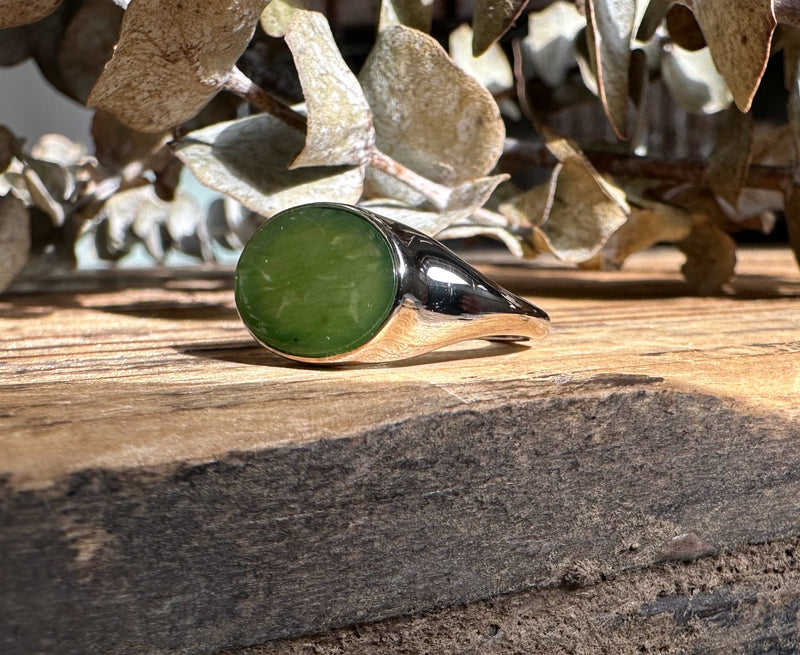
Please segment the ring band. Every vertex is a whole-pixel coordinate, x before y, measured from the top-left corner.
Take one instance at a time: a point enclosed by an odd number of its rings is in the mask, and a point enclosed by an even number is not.
[[[269,350],[292,360],[315,364],[378,363],[405,359],[465,340],[476,339],[522,341],[547,335],[550,320],[544,311],[495,284],[439,242],[411,228],[358,207],[333,203],[313,203],[284,210],[270,218],[245,246],[236,269],[235,296],[238,313],[255,339]]]

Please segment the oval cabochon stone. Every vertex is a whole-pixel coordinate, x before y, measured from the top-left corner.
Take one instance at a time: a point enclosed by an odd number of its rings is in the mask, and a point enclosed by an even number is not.
[[[381,327],[394,306],[399,282],[390,245],[378,228],[356,210],[327,205],[302,205],[278,213],[265,223],[244,248],[237,265],[235,287],[236,305],[243,322],[257,339],[277,351],[301,357],[325,357],[350,351],[368,342]]]

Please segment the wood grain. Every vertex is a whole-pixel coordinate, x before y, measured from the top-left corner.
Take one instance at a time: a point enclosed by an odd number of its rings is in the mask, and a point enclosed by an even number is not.
[[[150,273],[124,289],[55,287],[51,292],[10,294],[0,299],[0,583],[0,641],[7,653],[199,653],[531,589],[558,586],[578,562],[592,563],[608,573],[650,567],[673,536],[691,531],[715,549],[800,535],[800,278],[788,250],[744,252],[730,294],[717,298],[688,297],[672,252],[635,257],[626,272],[602,273],[492,265],[486,272],[545,307],[553,319],[553,334],[533,347],[469,342],[398,365],[321,370],[293,365],[254,345],[234,312],[229,276],[208,273],[186,278]]]

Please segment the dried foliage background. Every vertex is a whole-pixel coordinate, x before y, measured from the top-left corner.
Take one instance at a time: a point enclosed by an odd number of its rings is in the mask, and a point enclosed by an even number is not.
[[[587,267],[618,268],[631,253],[659,242],[672,242],[685,253],[684,277],[700,293],[717,293],[733,274],[736,245],[730,234],[743,230],[771,231],[777,215],[785,219],[791,245],[800,257],[800,4],[794,0],[559,0],[526,8],[527,1],[477,0],[471,25],[454,26],[443,45],[429,33],[443,37],[433,0],[384,0],[377,11],[370,50],[354,63],[353,44],[334,34],[323,11],[309,0],[179,0],[0,0],[0,66],[13,66],[31,57],[55,89],[96,110],[92,126],[93,152],[54,133],[28,145],[0,125],[0,291],[18,276],[40,276],[75,266],[75,242],[91,236],[99,257],[114,263],[140,244],[159,262],[173,249],[209,261],[222,249],[238,250],[265,218],[291,205],[324,200],[361,204],[441,238],[481,235],[502,241],[517,257],[549,253],[566,263]],[[656,160],[648,153],[652,122],[646,101],[654,84],[667,87],[675,105],[694,115],[717,115],[714,148],[707,158],[689,162]],[[601,105],[615,136],[585,151],[550,127],[552,115],[586,102]],[[768,65],[783,67],[784,86],[771,96],[779,121],[759,122],[750,111]],[[178,183],[184,167],[221,196],[204,208]]]

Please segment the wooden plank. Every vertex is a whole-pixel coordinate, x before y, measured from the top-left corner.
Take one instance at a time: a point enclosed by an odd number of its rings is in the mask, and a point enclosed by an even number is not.
[[[0,587],[0,643],[8,653],[196,653],[451,605],[535,587],[556,586],[578,562],[593,563],[610,572],[650,567],[674,535],[693,531],[716,550],[800,534],[800,280],[788,250],[745,252],[730,296],[701,299],[687,296],[671,252],[635,258],[629,270],[611,274],[495,265],[488,271],[502,282],[531,296],[553,316],[554,334],[532,347],[471,342],[398,365],[322,370],[292,365],[252,345],[232,306],[229,276],[165,280],[156,274],[135,288],[12,295],[0,300]]]

